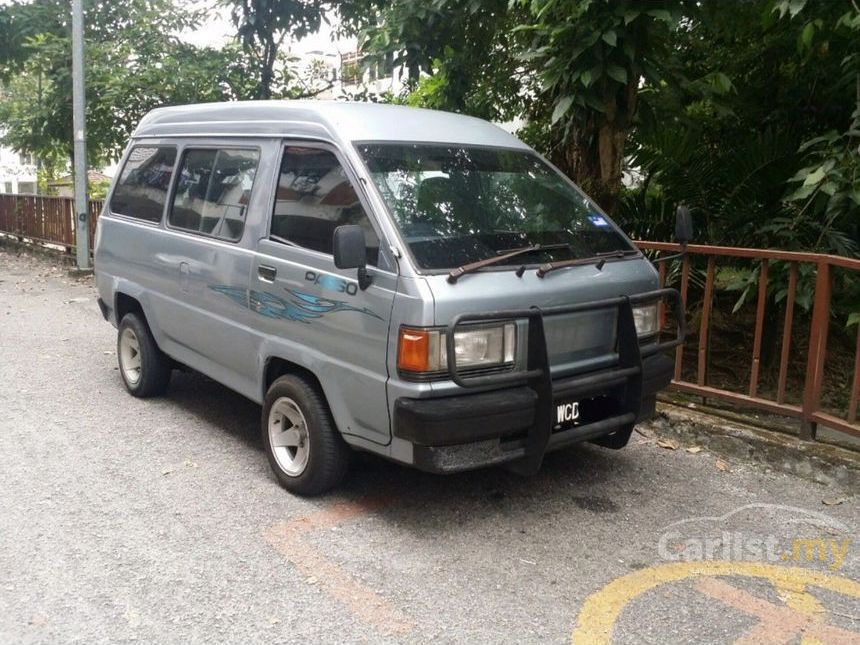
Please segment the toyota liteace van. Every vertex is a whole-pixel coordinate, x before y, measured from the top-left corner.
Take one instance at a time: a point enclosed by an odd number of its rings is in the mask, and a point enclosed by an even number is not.
[[[353,449],[367,451],[432,472],[447,473],[500,463],[523,474],[537,471],[546,452],[585,440],[616,449],[625,446],[635,424],[654,415],[656,392],[670,383],[674,362],[666,355],[684,336],[678,292],[659,288],[656,269],[599,207],[535,151],[494,124],[457,114],[378,104],[271,101],[197,105],[156,109],[143,118],[131,139],[96,229],[95,272],[102,314],[118,329],[117,353],[121,378],[132,396],[149,397],[165,393],[173,368],[194,369],[262,405],[262,443],[278,481],[295,494],[320,494],[342,481]]]

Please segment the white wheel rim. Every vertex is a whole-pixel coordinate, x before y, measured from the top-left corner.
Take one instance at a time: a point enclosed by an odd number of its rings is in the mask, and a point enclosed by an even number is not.
[[[286,474],[293,477],[300,476],[307,466],[309,454],[309,442],[307,424],[305,418],[298,405],[290,397],[280,397],[271,407],[268,419],[268,434],[273,454],[280,469]]]
[[[127,382],[131,385],[136,385],[140,379],[141,373],[141,365],[140,346],[137,336],[131,328],[125,328],[120,336],[120,346],[119,357],[120,367]]]

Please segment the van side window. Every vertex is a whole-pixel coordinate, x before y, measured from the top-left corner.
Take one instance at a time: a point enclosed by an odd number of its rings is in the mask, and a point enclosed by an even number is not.
[[[379,251],[379,240],[350,180],[334,154],[330,151],[318,148],[291,146],[285,149],[282,159],[270,235],[273,239],[332,255],[332,242],[334,230],[339,226],[351,224],[360,225],[364,230],[368,250],[367,263],[377,266]]]
[[[111,199],[110,210],[114,213],[158,223],[161,219],[176,157],[176,148],[172,146],[136,146],[130,151]]]
[[[246,211],[259,160],[259,152],[255,150],[225,149],[188,149],[183,154],[172,204],[168,217],[168,223],[172,227],[229,241],[236,241],[241,238],[244,227]]]

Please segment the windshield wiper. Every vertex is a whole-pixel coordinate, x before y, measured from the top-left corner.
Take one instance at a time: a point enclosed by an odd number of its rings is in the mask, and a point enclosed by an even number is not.
[[[559,244],[544,245],[536,244],[506,251],[502,251],[499,255],[493,256],[477,261],[463,265],[450,271],[447,280],[448,282],[453,284],[462,276],[468,273],[472,273],[485,267],[500,263],[517,256],[539,251],[563,248],[569,248],[570,244],[563,243]]]
[[[568,267],[578,266],[592,264],[596,264],[598,270],[601,270],[607,259],[618,259],[633,255],[639,254],[638,248],[597,253],[590,257],[584,258],[580,258],[557,262],[552,262],[541,265],[537,271],[537,276],[542,278],[548,273],[555,270]]]

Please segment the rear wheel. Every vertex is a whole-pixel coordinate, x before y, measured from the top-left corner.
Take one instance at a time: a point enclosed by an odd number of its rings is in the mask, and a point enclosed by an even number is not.
[[[144,319],[138,313],[128,313],[122,319],[118,329],[117,352],[120,373],[127,390],[136,397],[144,398],[162,394],[166,389],[169,383],[172,365],[171,361],[158,347]]]
[[[319,388],[311,380],[295,375],[287,375],[276,380],[268,390],[262,412],[262,432],[264,446],[271,466],[280,484],[289,491],[302,495],[313,495],[325,492],[335,487],[345,477],[351,452],[336,428],[327,404]]]

